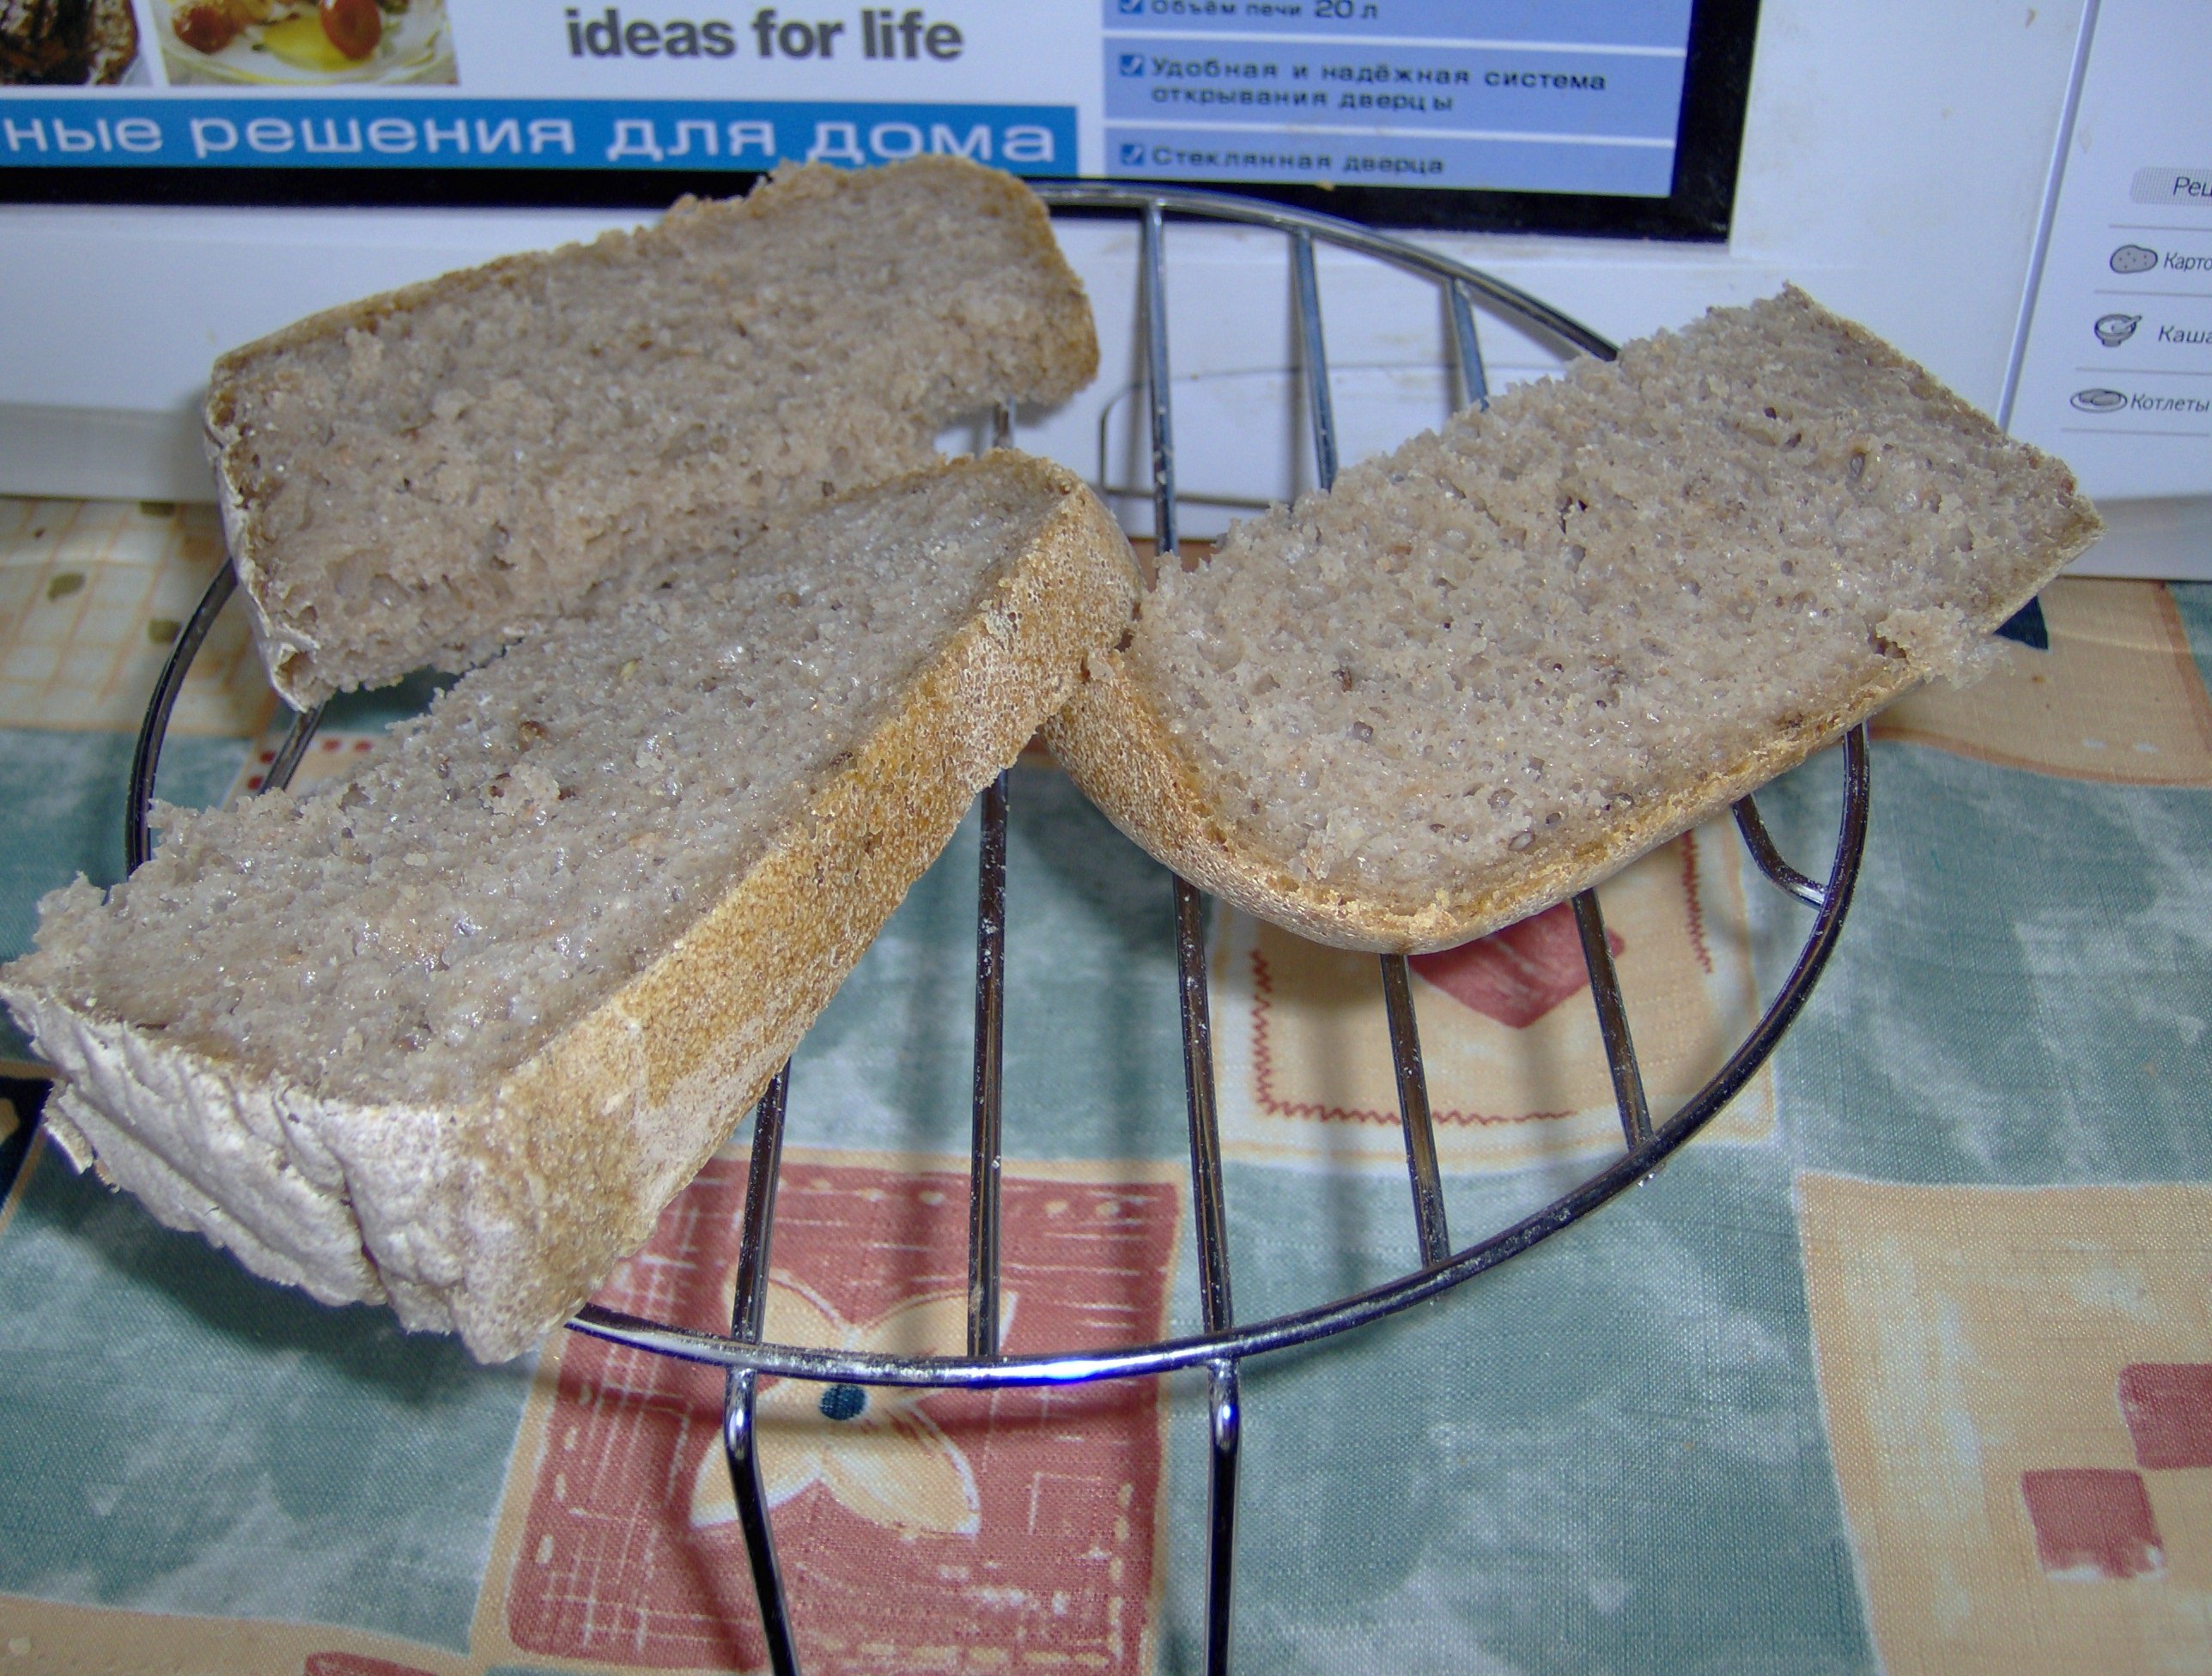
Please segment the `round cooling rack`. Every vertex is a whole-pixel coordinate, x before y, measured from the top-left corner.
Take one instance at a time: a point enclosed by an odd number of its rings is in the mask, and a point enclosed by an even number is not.
[[[1869,804],[1869,751],[1863,726],[1844,736],[1841,825],[1825,880],[1798,872],[1778,853],[1750,797],[1734,805],[1735,822],[1754,866],[1777,889],[1812,911],[1789,975],[1720,1070],[1666,1122],[1654,1126],[1597,896],[1587,889],[1572,903],[1624,1136],[1623,1153],[1534,1214],[1456,1248],[1449,1234],[1406,956],[1380,956],[1420,1266],[1382,1285],[1268,1320],[1240,1323],[1233,1311],[1200,892],[1176,877],[1174,909],[1202,1332],[1151,1344],[1025,1357],[1000,1355],[999,1200],[1007,777],[1002,774],[981,797],[966,1353],[909,1357],[764,1342],[770,1240],[788,1084],[787,1066],[757,1106],[745,1189],[731,1333],[710,1335],[587,1305],[568,1325],[577,1333],[726,1370],[723,1436],[773,1671],[799,1669],[755,1442],[756,1388],[763,1376],[840,1384],[969,1389],[1085,1383],[1203,1366],[1208,1375],[1210,1443],[1206,1669],[1227,1668],[1241,1421],[1238,1370],[1243,1359],[1343,1333],[1446,1292],[1558,1234],[1654,1171],[1725,1106],[1764,1066],[1810,995],[1842,930],[1863,856]],[[1156,551],[1164,560],[1177,552],[1177,512],[1167,294],[1169,223],[1225,224],[1273,230],[1289,240],[1302,379],[1317,480],[1325,489],[1337,473],[1337,435],[1314,252],[1318,243],[1366,256],[1438,287],[1449,325],[1445,367],[1466,404],[1488,398],[1474,324],[1477,308],[1584,353],[1611,360],[1614,346],[1579,323],[1509,285],[1433,252],[1348,222],[1225,194],[1082,181],[1041,185],[1037,194],[1054,208],[1134,218],[1139,231],[1138,270]],[[147,820],[161,744],[183,677],[235,584],[226,565],[179,638],[148,711],[133,763],[125,848],[134,868],[151,853]],[[298,714],[264,782],[287,785],[320,720],[320,707]],[[1000,407],[994,438],[1011,440],[1012,410]]]

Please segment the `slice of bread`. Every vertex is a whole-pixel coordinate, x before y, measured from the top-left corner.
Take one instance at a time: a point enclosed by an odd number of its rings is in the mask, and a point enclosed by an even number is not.
[[[1985,637],[2095,538],[2100,525],[2063,464],[2014,441],[1890,348],[1792,289],[1516,390],[1341,476],[1334,488],[1236,528],[1204,565],[1161,578],[1123,649],[1098,659],[1046,738],[1083,788],[1133,838],[1185,877],[1254,913],[1337,946],[1411,952],[1454,946],[1564,898],[1720,810],[1924,678],[1965,674],[1990,653]]]
[[[925,466],[945,426],[997,400],[1061,401],[1091,379],[1097,353],[1088,304],[1036,197],[1013,178],[955,158],[932,157],[872,171],[786,170],[739,203],[680,202],[658,226],[461,272],[314,316],[222,358],[211,380],[205,415],[227,537],[273,683],[295,707],[428,665],[459,671],[568,609],[605,578],[621,585],[640,550],[663,550],[667,531],[694,515],[720,522],[820,500]]]
[[[45,1120],[57,1145],[143,1198],[165,1223],[200,1230],[258,1272],[331,1301],[389,1299],[410,1327],[456,1330],[487,1361],[525,1351],[580,1301],[730,1132],[983,786],[1072,690],[1085,658],[1123,632],[1139,580],[1126,540],[1092,494],[1060,467],[1008,452],[951,464],[846,498],[653,572],[628,599],[603,598],[470,674],[335,784],[198,814],[164,811],[166,838],[149,863],[105,896],[82,880],[45,900],[36,951],[0,972],[0,993],[64,1078]]]

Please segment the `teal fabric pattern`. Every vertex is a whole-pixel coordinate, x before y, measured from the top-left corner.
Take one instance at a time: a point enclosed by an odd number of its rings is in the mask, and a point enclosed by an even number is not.
[[[1707,1137],[1576,1229],[1453,1293],[1359,1333],[1245,1366],[1234,1664],[1285,1674],[1662,1671],[1680,1676],[2212,1670],[2199,1605],[2212,1515],[2212,588],[2065,582],[2048,596],[2051,650],[2020,652],[1996,688],[1911,699],[1878,730],[1868,858],[1836,959],[1772,1065]],[[0,1668],[260,1668],[316,1676],[548,1676],[555,1671],[763,1669],[765,1655],[719,1467],[719,1378],[561,1334],[521,1364],[479,1369],[453,1344],[261,1282],[35,1144],[0,1209]],[[1170,1673],[1203,1667],[1206,1488],[1203,1380],[981,1399],[765,1386],[763,1453],[804,1669]],[[1045,765],[1012,774],[1005,1123],[1009,1348],[1135,1341],[1198,1330],[1170,880]],[[796,1055],[771,1278],[770,1329],[945,1349],[963,1295],[977,825],[973,814],[833,1000]],[[1370,1116],[1381,1001],[1216,905],[1209,920],[1236,1312],[1254,1321],[1382,1284],[1417,1262],[1395,1125]],[[1452,983],[1418,977],[1446,1179],[1455,1245],[1526,1216],[1619,1147],[1607,1107],[1578,1108],[1595,1046],[1586,987],[1534,932],[1468,956]],[[1795,958],[1808,914],[1758,880],[1723,823],[1608,898],[1639,1041],[1654,1064],[1668,1031],[1734,1030]],[[40,895],[76,875],[116,879],[128,733],[0,725],[0,954],[28,947]],[[730,1232],[750,1124],[732,1112],[732,1141],[609,1290],[710,1327],[728,1309]],[[1785,854],[1825,867],[1840,795],[1832,751],[1759,794]],[[164,795],[198,805],[226,796],[270,740],[179,736],[164,757]],[[427,683],[335,706],[326,726],[343,750],[427,698]],[[1468,1081],[1501,1063],[1534,1091],[1516,1106]],[[1637,987],[1674,971],[1702,974],[1680,993]]]

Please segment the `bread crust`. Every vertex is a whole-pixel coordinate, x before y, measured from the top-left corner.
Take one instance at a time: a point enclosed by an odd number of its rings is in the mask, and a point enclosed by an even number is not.
[[[1714,816],[1942,670],[1926,666],[1899,647],[1875,673],[1847,692],[1826,695],[1734,763],[1683,779],[1603,827],[1444,883],[1418,906],[1322,889],[1293,877],[1279,859],[1244,842],[1206,794],[1203,775],[1120,648],[1093,656],[1070,703],[1042,729],[1046,742],[1080,788],[1133,840],[1188,879],[1243,909],[1324,944],[1376,952],[1424,953],[1456,946],[1526,917],[1601,881],[1650,850]],[[2062,462],[2021,444],[2028,466],[2051,477],[2066,501],[2067,513],[2057,543],[1975,620],[1983,633],[1994,631],[2095,540],[2103,526]],[[1919,392],[1964,425],[1988,428],[1990,421],[1868,330],[1829,313],[1793,288],[1788,295],[1882,366],[1905,370]]]
[[[1030,359],[1006,397],[1049,404],[1066,400],[1095,377],[1099,353],[1087,298],[1057,246],[1043,205],[1015,178],[957,157],[928,156],[860,173],[817,164],[781,170],[742,199],[708,201],[685,197],[654,225],[553,250],[520,253],[319,312],[222,355],[214,364],[203,414],[204,442],[215,475],[216,505],[228,549],[271,683],[288,703],[301,710],[353,686],[395,678],[405,669],[333,670],[316,662],[325,647],[312,625],[274,603],[285,543],[262,518],[265,501],[252,487],[257,471],[254,440],[242,407],[246,391],[263,369],[303,349],[374,327],[388,318],[500,289],[523,289],[549,267],[677,248],[700,235],[721,236],[748,223],[773,223],[809,206],[861,200],[886,175],[918,178],[1011,228],[1034,276],[1051,292],[1050,324],[1036,342],[1024,346]]]
[[[62,1075],[56,1131],[78,1161],[141,1196],[169,1225],[196,1229],[257,1272],[331,1301],[389,1301],[409,1328],[458,1332],[479,1360],[501,1361],[530,1350],[648,1236],[663,1206],[724,1141],[896,906],[951,836],[971,799],[1066,698],[1086,653],[1121,632],[1139,584],[1125,538],[1097,497],[1060,467],[1034,462],[1062,498],[1024,556],[998,579],[979,610],[915,678],[907,695],[720,901],[645,969],[511,1072],[483,1102],[452,1110],[337,1100],[173,1044],[119,1018],[90,1015],[13,970],[0,988]]]

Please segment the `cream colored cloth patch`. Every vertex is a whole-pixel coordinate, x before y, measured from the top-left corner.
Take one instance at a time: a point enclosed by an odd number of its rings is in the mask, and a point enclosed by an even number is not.
[[[2082,780],[2152,786],[2212,786],[2212,704],[2171,593],[2162,583],[2062,577],[2040,596],[2051,645],[2046,652],[2015,648],[2000,670],[1963,690],[1938,683],[1920,689],[1885,711],[1874,723],[1875,738],[1931,745],[1990,762]]]
[[[2212,1190],[2198,1185],[2014,1188],[1891,1185],[1808,1173],[1796,1185],[1818,1370],[1831,1442],[1881,1659],[1891,1676],[2068,1676],[2212,1671]]]
[[[214,509],[150,503],[0,499],[0,726],[77,731],[136,731],[171,647],[225,557]],[[276,707],[241,608],[234,603],[218,619],[187,677],[170,722],[173,733],[222,738],[259,733]]]
[[[1563,905],[1460,949],[1413,958],[1413,987],[1441,1166],[1449,1172],[1508,1169],[1570,1152],[1619,1149],[1623,1139],[1571,908]],[[1398,1103],[1376,957],[1315,944],[1243,914],[1224,914],[1216,961],[1216,1042],[1224,1066],[1224,1143],[1232,1156],[1252,1160],[1405,1168]],[[1601,887],[1600,894],[1654,1118],[1663,1121],[1715,1072],[1759,1017],[1750,966],[1741,848],[1730,828],[1716,824],[1662,847]],[[1764,1141],[1773,1131],[1771,1090],[1763,1074],[1717,1117],[1707,1133],[1741,1141]]]
[[[300,1673],[300,1676],[478,1676],[484,1665],[439,1649],[344,1627],[150,1612],[0,1595],[0,1671],[103,1672],[109,1676],[170,1676],[176,1672]]]
[[[339,776],[374,748],[382,733],[326,729],[319,731],[301,759],[289,782],[290,790],[301,793],[318,782]],[[266,774],[291,727],[292,712],[284,708],[263,733],[242,764],[224,800],[227,805],[263,790]]]

